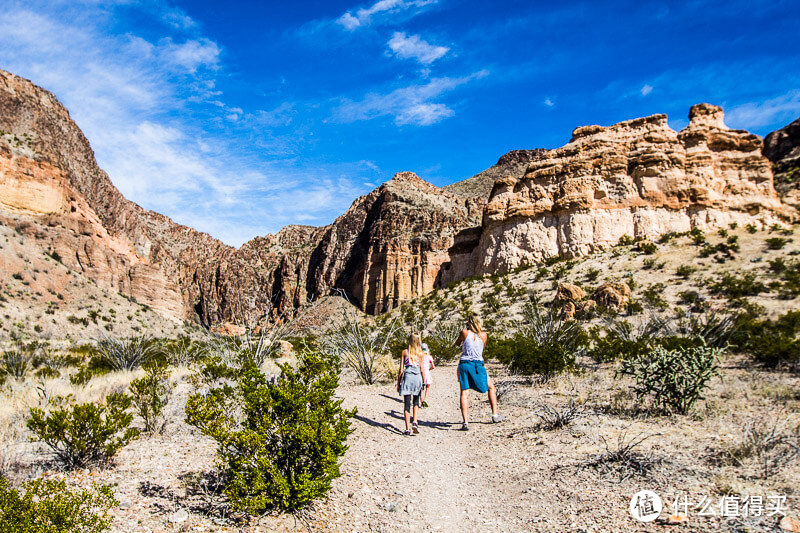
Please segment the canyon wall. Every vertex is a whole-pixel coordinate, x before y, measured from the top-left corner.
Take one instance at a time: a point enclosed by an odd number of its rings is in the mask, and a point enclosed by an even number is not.
[[[501,157],[497,164],[472,178],[440,189],[409,172],[402,172],[367,195],[357,198],[346,212],[327,227],[288,226],[276,234],[256,238],[237,249],[126,200],[97,165],[90,144],[54,95],[19,77],[0,70],[0,222],[32,237],[36,246],[83,276],[132,298],[176,320],[191,320],[210,327],[233,323],[250,325],[291,315],[309,301],[339,290],[368,313],[381,313],[450,282],[480,274],[501,272],[554,255],[578,256],[616,244],[622,235],[650,237],[694,227],[710,229],[734,222],[771,222],[796,216],[795,209],[783,202],[773,186],[772,162],[762,155],[762,139],[748,132],[725,128],[721,109],[704,103],[691,108],[689,125],[679,133],[670,129],[665,114],[632,120],[607,127],[577,127],[569,144],[555,150],[515,150]],[[782,161],[797,161],[792,148],[785,149],[795,138],[793,129],[769,139],[766,150]]]

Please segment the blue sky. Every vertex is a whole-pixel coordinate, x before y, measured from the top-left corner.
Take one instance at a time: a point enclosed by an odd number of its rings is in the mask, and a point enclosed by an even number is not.
[[[324,225],[346,210],[352,201],[400,171],[410,170],[437,185],[452,183],[492,166],[499,156],[511,149],[562,146],[576,126],[614,122],[656,113],[667,113],[674,129],[685,127],[690,105],[706,101],[725,107],[727,125],[765,134],[800,116],[800,54],[797,50],[800,5],[797,1],[569,2],[417,0],[253,2],[226,1],[104,0],[0,0],[0,66],[51,90],[61,99],[91,142],[100,164],[127,198],[235,245],[293,223]]]

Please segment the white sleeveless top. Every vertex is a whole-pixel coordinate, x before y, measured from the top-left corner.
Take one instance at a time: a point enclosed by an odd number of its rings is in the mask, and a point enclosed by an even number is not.
[[[483,361],[482,353],[484,348],[482,339],[476,334],[470,331],[467,336],[462,345],[462,354],[460,360],[463,361]]]

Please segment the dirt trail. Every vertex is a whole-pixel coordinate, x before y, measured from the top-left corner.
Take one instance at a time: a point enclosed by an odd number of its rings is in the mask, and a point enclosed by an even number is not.
[[[317,527],[337,529],[347,520],[351,530],[397,531],[402,530],[477,531],[509,531],[521,529],[519,520],[510,520],[492,511],[511,496],[503,494],[503,484],[492,481],[498,473],[488,437],[495,437],[505,424],[492,424],[486,396],[471,392],[470,432],[461,432],[461,417],[458,405],[459,389],[453,365],[436,369],[428,407],[420,410],[420,433],[416,436],[404,436],[403,402],[390,385],[380,387],[354,386],[341,391],[347,407],[358,406],[349,448],[342,465],[343,476],[335,483],[329,500],[321,510],[321,517],[332,513],[316,523]]]

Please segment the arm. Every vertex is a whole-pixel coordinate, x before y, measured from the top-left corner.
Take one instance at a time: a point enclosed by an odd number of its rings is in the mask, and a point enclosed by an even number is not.
[[[479,335],[483,343],[484,347],[485,347],[488,341],[488,336],[486,332],[483,332]]]
[[[404,362],[406,354],[406,350],[402,350],[404,351],[401,353],[399,369],[397,381],[396,388],[399,393],[401,383],[404,372]]]
[[[468,330],[464,329],[462,329],[456,342],[455,341],[455,346],[456,346],[460,347],[466,338],[468,334]]]

